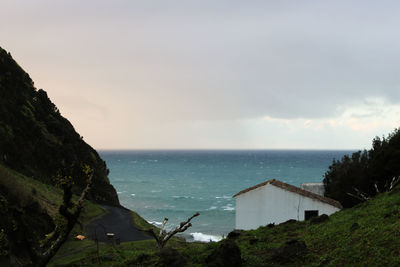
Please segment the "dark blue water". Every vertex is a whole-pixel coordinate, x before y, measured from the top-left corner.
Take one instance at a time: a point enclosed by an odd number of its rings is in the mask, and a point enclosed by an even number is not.
[[[339,159],[345,154],[350,154],[354,151],[306,151],[294,150],[217,151],[100,151],[101,156],[107,163],[110,173],[110,180],[117,190],[122,205],[138,212],[142,217],[156,225],[160,224],[165,216],[169,218],[169,228],[175,227],[179,223],[196,212],[200,212],[200,216],[193,220],[193,226],[187,230],[186,235],[192,234],[197,240],[214,238],[229,233],[235,226],[235,202],[232,196],[238,192],[246,188],[270,179],[276,179],[297,186],[304,182],[320,182],[333,159]]]

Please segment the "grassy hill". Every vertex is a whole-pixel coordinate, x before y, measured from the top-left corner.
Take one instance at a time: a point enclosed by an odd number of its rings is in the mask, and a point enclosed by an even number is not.
[[[238,237],[226,239],[218,243],[186,243],[173,238],[166,247],[176,249],[188,266],[225,266],[210,263],[210,259],[219,257],[222,262],[229,260],[229,256],[214,253],[226,243],[233,242],[239,247],[244,266],[400,266],[400,185],[390,192],[380,194],[371,200],[337,213],[323,221],[324,217],[305,222],[292,221],[274,226],[270,225],[254,230],[241,232]],[[86,200],[80,221],[82,226],[76,225],[68,240],[50,262],[49,266],[99,266],[99,262],[104,266],[168,266],[156,247],[154,240],[122,243],[119,247],[100,242],[98,250],[95,242],[90,240],[76,241],[72,238],[77,234],[84,234],[83,226],[105,212],[98,204]],[[5,225],[5,220],[11,220],[15,211],[26,213],[26,218],[38,236],[47,234],[54,226],[52,221],[57,218],[57,207],[61,202],[61,190],[20,174],[12,170],[0,165],[0,228]],[[23,240],[19,240],[14,235],[14,240],[4,240],[4,232],[0,229],[0,266],[8,266],[7,256],[2,249],[11,241],[20,249],[19,260],[24,261]],[[149,228],[147,222],[133,212],[132,219],[140,228]],[[19,225],[13,225],[19,233]],[[42,214],[51,215],[47,217]]]
[[[278,225],[261,227],[256,230],[242,232],[237,238],[229,239],[236,243],[240,249],[244,266],[400,266],[400,185],[390,192],[381,194],[371,200],[334,214],[324,221],[322,216],[310,221],[302,222],[292,221]],[[119,246],[113,246],[106,244],[102,244],[99,249],[99,258],[95,247],[89,247],[76,253],[68,255],[65,251],[53,260],[53,266],[60,264],[76,264],[73,266],[98,266],[98,259],[106,266],[162,266],[162,259],[159,255],[154,241],[148,240],[138,242],[124,243]],[[166,245],[177,250],[186,261],[186,266],[225,266],[210,262],[210,257],[220,257],[215,252],[222,244],[227,243],[228,239],[217,243],[185,243],[174,240]]]
[[[15,262],[21,265],[28,262],[27,248],[24,247],[26,235],[23,234],[28,231],[33,233],[29,233],[38,240],[43,240],[46,234],[50,233],[54,228],[54,224],[59,218],[58,208],[62,201],[63,194],[61,189],[41,182],[32,178],[23,175],[0,164],[0,266],[9,266],[10,262],[10,256],[15,257]],[[84,229],[85,225],[91,221],[107,213],[100,205],[94,202],[87,200],[84,204],[84,208],[79,220],[80,224],[76,225],[70,235],[68,240],[62,247],[55,258],[62,258],[66,253],[69,261],[75,257],[79,257],[79,253],[75,256],[71,255],[79,251],[95,247],[94,241],[86,240],[77,242],[73,238],[79,234],[85,234]],[[151,226],[142,218],[137,214],[131,211],[133,223],[140,228],[147,229]],[[24,229],[25,225],[19,225],[18,220],[15,220],[15,216],[22,216],[26,224],[30,226],[30,229]],[[73,199],[77,201],[78,197],[74,195]]]

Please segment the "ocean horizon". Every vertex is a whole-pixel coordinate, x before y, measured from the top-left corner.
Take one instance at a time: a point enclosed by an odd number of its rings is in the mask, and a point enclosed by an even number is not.
[[[117,192],[122,205],[137,212],[151,224],[160,226],[165,216],[169,219],[166,229],[175,228],[180,222],[185,220],[196,212],[201,214],[192,221],[193,226],[188,229],[183,235],[188,241],[218,241],[235,228],[235,201],[232,196],[242,190],[270,179],[276,179],[297,186],[305,182],[322,182],[324,174],[334,159],[340,159],[346,154],[350,154],[356,150],[240,150],[234,149],[214,150],[174,150],[99,150],[99,154],[105,160],[110,171],[109,177]]]

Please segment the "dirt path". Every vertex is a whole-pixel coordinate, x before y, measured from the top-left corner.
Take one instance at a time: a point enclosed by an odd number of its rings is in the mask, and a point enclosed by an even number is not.
[[[115,238],[119,238],[121,242],[136,241],[140,240],[151,239],[151,237],[147,236],[143,232],[139,231],[133,223],[131,214],[130,214],[129,210],[123,208],[117,207],[107,206],[103,205],[102,207],[108,211],[108,213],[102,217],[95,220],[88,224],[85,228],[87,237],[93,240],[95,239],[95,233],[97,233],[97,237],[100,242],[106,242],[107,240],[106,233],[115,233]]]

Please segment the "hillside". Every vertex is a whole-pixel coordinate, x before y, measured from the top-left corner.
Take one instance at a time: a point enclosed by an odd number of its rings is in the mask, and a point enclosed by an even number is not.
[[[30,262],[29,250],[26,240],[44,240],[49,233],[54,230],[55,223],[59,223],[60,215],[58,212],[58,208],[62,201],[63,194],[60,188],[45,184],[37,180],[25,176],[5,167],[0,164],[0,266],[29,266]],[[86,240],[77,243],[74,239],[74,236],[81,234],[85,235],[85,226],[90,222],[97,218],[106,214],[106,210],[96,203],[89,201],[85,201],[83,211],[79,220],[79,224],[76,224],[67,241],[62,247],[59,253],[56,257],[61,257],[66,253],[70,254],[71,250],[78,251],[86,249],[95,245],[94,241]],[[136,227],[143,229],[151,227],[148,223],[137,214],[131,210],[132,222]],[[78,197],[74,196],[75,202]]]
[[[75,187],[73,192],[80,192],[86,183],[81,174],[83,164],[89,165],[94,171],[93,189],[90,198],[99,203],[106,203],[112,205],[120,205],[115,189],[109,182],[106,164],[94,149],[88,145],[76,131],[68,120],[63,117],[58,109],[50,100],[44,90],[35,88],[32,80],[29,76],[13,59],[4,49],[0,48],[0,163],[25,175],[46,183],[54,185],[57,181],[53,178],[59,173],[73,177]]]
[[[54,230],[55,224],[59,219],[58,208],[62,201],[62,193],[61,189],[53,186],[44,184],[34,179],[27,177],[5,167],[0,164],[0,266],[25,266],[30,264],[29,248],[27,240],[43,240],[45,236]],[[105,211],[98,205],[87,200],[80,220],[84,226],[88,221],[105,213]],[[76,226],[76,231],[80,231],[78,226]]]
[[[237,238],[229,238],[217,243],[185,243],[173,240],[166,246],[177,250],[179,254],[171,252],[159,253],[153,240],[125,243],[118,246],[103,244],[99,248],[99,257],[94,247],[68,254],[67,251],[61,252],[58,257],[54,258],[51,267],[60,264],[74,264],[74,266],[98,266],[99,259],[105,266],[235,266],[235,246],[232,241],[240,248],[243,266],[400,266],[400,185],[390,192],[381,194],[370,200],[352,208],[341,211],[329,217],[320,216],[310,221],[303,222],[291,221],[278,225],[261,227],[256,230],[239,232]]]

